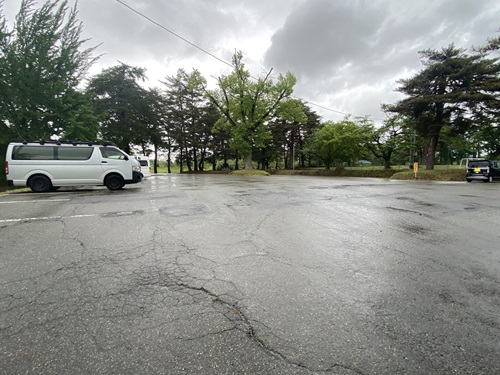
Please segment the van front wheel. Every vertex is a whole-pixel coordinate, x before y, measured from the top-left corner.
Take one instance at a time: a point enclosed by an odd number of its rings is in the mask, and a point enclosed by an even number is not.
[[[28,185],[31,190],[36,193],[47,192],[51,190],[52,185],[50,179],[45,176],[41,175],[37,175],[30,178]]]
[[[115,190],[120,190],[124,185],[124,181],[122,177],[118,175],[111,175],[106,178],[104,183],[107,188],[112,191]]]

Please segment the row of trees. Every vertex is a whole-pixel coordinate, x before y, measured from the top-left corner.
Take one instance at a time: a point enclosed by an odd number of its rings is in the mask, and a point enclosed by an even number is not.
[[[452,45],[439,51],[429,50],[420,52],[424,68],[411,78],[400,81],[398,90],[407,96],[397,103],[383,105],[388,117],[384,123],[376,125],[367,118],[347,118],[338,122],[324,122],[308,105],[292,96],[296,80],[291,72],[273,79],[272,71],[254,79],[243,63],[243,55],[239,51],[233,56],[231,73],[217,78],[217,88],[208,91],[206,79],[196,69],[190,72],[180,69],[176,75],[165,77],[162,88],[145,88],[146,70],[120,63],[92,77],[87,77],[88,68],[99,58],[94,56],[95,48],[82,48],[87,41],[81,39],[82,25],[77,21],[77,7],[69,8],[67,0],[50,0],[37,9],[34,0],[23,0],[13,28],[9,30],[4,16],[0,13],[0,145],[3,156],[6,143],[14,139],[105,139],[114,142],[129,153],[137,150],[146,155],[152,154],[156,162],[160,153],[165,153],[169,169],[175,154],[182,170],[204,170],[209,164],[214,168],[235,159],[235,168],[239,168],[239,160],[244,160],[245,168],[293,167],[296,163],[302,167],[323,165],[328,168],[362,158],[380,159],[387,169],[394,162],[408,162],[413,157],[425,160],[428,170],[446,154],[448,160],[485,152],[494,157],[500,154],[498,115],[499,108],[500,64],[488,55],[498,48],[498,39],[490,40],[487,45],[470,54]]]

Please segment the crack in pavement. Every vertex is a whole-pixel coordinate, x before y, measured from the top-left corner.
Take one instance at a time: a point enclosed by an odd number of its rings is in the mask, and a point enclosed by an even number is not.
[[[62,265],[37,275],[0,284],[0,331],[1,351],[8,353],[7,345],[11,345],[21,336],[28,338],[40,330],[54,339],[62,336],[77,349],[78,343],[68,339],[72,334],[87,340],[97,353],[104,353],[128,346],[127,336],[119,336],[120,327],[131,325],[133,330],[144,332],[163,331],[172,339],[187,341],[238,331],[246,337],[267,355],[290,366],[313,372],[330,372],[339,367],[362,374],[348,367],[332,363],[322,368],[314,368],[302,362],[293,362],[287,355],[268,344],[262,335],[274,335],[266,325],[247,316],[237,297],[243,295],[233,283],[217,278],[213,269],[221,264],[196,254],[197,249],[184,244],[181,236],[170,238],[167,243],[162,239],[160,223],[154,226],[152,239],[138,249],[135,245],[112,247],[90,239],[84,240],[60,218],[63,225],[59,236],[66,241],[74,241],[66,253],[73,254],[71,258],[59,261]],[[222,283],[226,293],[217,292],[205,285],[215,281]],[[211,325],[205,324],[222,316],[221,322]],[[197,323],[201,331],[195,327],[183,331],[182,328]],[[0,365],[5,366],[4,359],[0,357]],[[52,256],[52,266],[58,257]],[[209,268],[203,272],[203,264]]]

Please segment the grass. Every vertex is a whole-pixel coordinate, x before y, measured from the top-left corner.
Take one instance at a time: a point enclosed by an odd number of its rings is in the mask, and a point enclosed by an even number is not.
[[[258,170],[252,169],[254,170],[242,170],[232,171],[229,173],[230,175],[243,176],[268,176],[271,174],[264,170]]]
[[[465,181],[465,175],[466,173],[464,169],[436,169],[427,171],[428,170],[419,171],[416,176],[412,171],[396,172],[390,179],[407,180],[422,180],[445,181]]]
[[[465,169],[454,166],[435,166],[435,170],[427,170],[421,168],[415,178],[415,173],[407,167],[394,167],[388,170],[381,167],[353,167],[330,169],[318,168],[291,170],[269,170],[270,174],[285,175],[298,175],[321,176],[365,177],[394,179],[401,180],[424,180],[447,181],[465,181]]]

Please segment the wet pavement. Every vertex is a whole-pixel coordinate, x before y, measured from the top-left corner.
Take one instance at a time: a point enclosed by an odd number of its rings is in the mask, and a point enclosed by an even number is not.
[[[296,176],[242,177],[223,175],[158,175],[114,193],[103,188],[69,189],[47,194],[17,193],[0,197],[0,374],[433,374],[500,374],[500,184],[391,181],[387,180]]]

